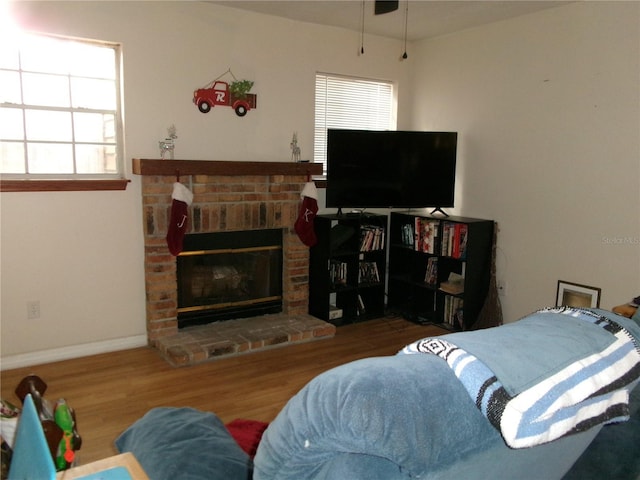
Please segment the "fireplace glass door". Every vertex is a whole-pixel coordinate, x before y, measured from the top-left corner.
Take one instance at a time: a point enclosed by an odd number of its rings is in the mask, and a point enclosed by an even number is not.
[[[184,251],[177,257],[178,295],[178,328],[237,318],[282,312],[282,229],[268,230],[210,233],[189,235],[185,237]]]

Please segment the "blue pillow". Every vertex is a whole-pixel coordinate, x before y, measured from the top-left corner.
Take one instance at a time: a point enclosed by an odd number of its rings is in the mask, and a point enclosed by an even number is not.
[[[189,408],[162,407],[151,410],[133,424],[116,439],[115,444],[120,452],[132,452],[148,475],[152,480],[199,480],[205,478],[209,480],[249,480],[252,476],[253,465],[251,459],[239,446],[216,415]]]

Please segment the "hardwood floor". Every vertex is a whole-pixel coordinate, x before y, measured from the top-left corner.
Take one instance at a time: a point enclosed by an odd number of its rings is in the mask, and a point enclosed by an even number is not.
[[[320,373],[341,364],[361,358],[394,354],[404,345],[420,338],[442,334],[448,332],[435,326],[422,326],[397,318],[389,317],[338,328],[335,338],[235,357],[182,368],[174,368],[161,358],[156,350],[145,347],[36,366],[4,371],[0,373],[2,398],[19,404],[13,390],[24,376],[34,374],[39,376],[49,385],[44,398],[54,401],[62,396],[76,411],[78,430],[84,441],[77,457],[82,465],[117,453],[113,444],[116,437],[151,408],[162,406],[185,406],[214,412],[226,423],[237,418],[271,421],[290,398],[311,379]]]

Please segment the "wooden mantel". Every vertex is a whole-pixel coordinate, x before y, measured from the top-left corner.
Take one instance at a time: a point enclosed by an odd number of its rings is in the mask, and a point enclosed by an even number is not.
[[[172,160],[154,159],[144,159],[132,158],[132,170],[135,175],[165,175],[169,176],[180,175],[302,175],[315,176],[322,175],[323,168],[321,163],[271,162],[241,161]]]

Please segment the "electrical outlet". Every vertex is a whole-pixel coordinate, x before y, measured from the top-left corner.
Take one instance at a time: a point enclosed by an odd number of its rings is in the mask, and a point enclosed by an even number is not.
[[[28,301],[27,304],[27,318],[30,319],[36,319],[40,318],[40,302],[38,301]]]

